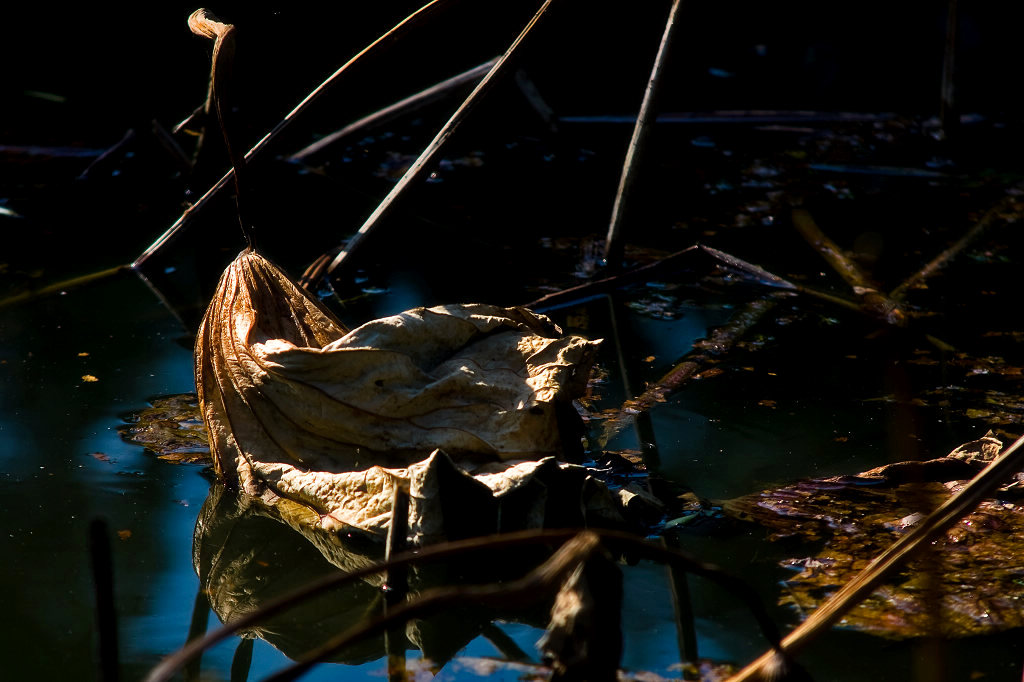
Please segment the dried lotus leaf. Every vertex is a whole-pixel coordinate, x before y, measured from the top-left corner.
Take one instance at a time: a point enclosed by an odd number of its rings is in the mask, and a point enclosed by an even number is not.
[[[201,326],[196,345],[196,380],[217,473],[223,480],[270,501],[280,494],[325,514],[343,511],[344,524],[379,529],[383,519],[360,516],[358,499],[377,500],[368,507],[383,510],[395,468],[409,467],[441,448],[455,461],[534,460],[561,453],[557,408],[583,391],[597,343],[564,334],[548,319],[522,308],[503,308],[480,304],[420,308],[368,323],[349,332],[325,309],[260,254],[245,250],[226,269]],[[363,483],[342,476],[354,472]]]

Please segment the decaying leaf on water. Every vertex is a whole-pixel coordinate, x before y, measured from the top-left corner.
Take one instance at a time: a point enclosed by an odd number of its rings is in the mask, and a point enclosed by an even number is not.
[[[199,410],[196,394],[175,394],[152,399],[151,406],[129,416],[128,423],[118,427],[121,437],[127,441],[143,446],[163,460],[186,463],[210,463],[210,453],[206,429]]]
[[[518,513],[524,522],[541,523],[551,505],[612,514],[585,471],[554,460],[564,452],[560,421],[573,412],[570,401],[583,392],[598,343],[563,334],[549,319],[524,309],[474,304],[421,308],[370,322],[350,332],[274,265],[253,251],[244,251],[226,270],[201,325],[196,346],[196,381],[216,472],[223,481],[271,504],[284,497],[314,510],[324,529],[356,528],[379,536],[388,528],[394,485],[411,487],[411,527],[414,537],[431,537],[441,532],[440,520],[454,514],[425,515],[425,506],[444,507],[462,499],[462,511],[472,515],[470,500],[482,500],[480,509],[494,508],[519,489],[531,488],[542,506]],[[483,528],[498,518],[482,512],[478,519]]]
[[[780,601],[805,613],[816,608],[903,533],[967,483],[968,479],[998,453],[1002,445],[991,434],[955,449],[949,456],[923,462],[901,462],[852,476],[806,481],[728,501],[722,508],[729,515],[761,524],[771,530],[773,539],[786,537],[826,542],[815,554],[787,559],[782,565],[799,572],[785,582]],[[982,634],[1024,626],[1024,505],[1018,503],[1021,474],[1002,489],[998,499],[987,499],[932,544],[931,552],[912,562],[895,578],[847,614],[841,625],[892,639],[937,634],[948,638]],[[936,594],[940,595],[937,607],[929,602]]]

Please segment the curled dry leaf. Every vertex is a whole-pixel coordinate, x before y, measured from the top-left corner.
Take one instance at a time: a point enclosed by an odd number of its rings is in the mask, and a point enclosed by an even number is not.
[[[538,460],[562,453],[559,419],[567,403],[583,392],[597,343],[564,334],[548,319],[521,308],[505,308],[476,304],[415,309],[347,331],[319,302],[310,297],[275,266],[253,251],[245,251],[227,268],[201,325],[196,346],[196,383],[217,474],[221,479],[271,503],[282,496],[316,511],[324,528],[351,526],[378,533],[387,527],[393,484],[437,470],[437,449],[463,469],[510,460]],[[502,485],[476,481],[480,489],[501,494]],[[510,462],[502,471],[520,466]]]

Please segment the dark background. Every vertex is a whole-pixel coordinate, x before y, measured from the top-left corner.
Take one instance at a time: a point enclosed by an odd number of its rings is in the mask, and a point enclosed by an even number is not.
[[[746,108],[789,108],[917,113],[937,112],[947,4],[940,2],[864,2],[823,6],[812,2],[747,2],[685,3],[682,29],[675,46],[664,106],[671,111]],[[5,104],[0,130],[2,144],[114,143],[132,123],[153,118],[171,126],[203,101],[209,44],[189,33],[185,20],[196,4],[162,3],[99,6],[76,3],[58,11],[12,2],[4,11]],[[271,124],[345,60],[420,3],[395,1],[372,3],[214,3],[208,9],[240,28],[240,94],[254,128]],[[610,3],[560,0],[532,49],[533,74],[560,114],[635,112],[669,2]],[[460,0],[399,48],[373,63],[372,76],[357,80],[336,97],[356,108],[420,80],[433,81],[499,53],[535,10],[535,2],[472,2]],[[958,94],[964,111],[1013,115],[1021,110],[1013,87],[1023,65],[1018,29],[1022,11],[1008,2],[960,3]],[[41,99],[35,92],[57,94],[63,102]],[[709,68],[732,76],[711,75]]]

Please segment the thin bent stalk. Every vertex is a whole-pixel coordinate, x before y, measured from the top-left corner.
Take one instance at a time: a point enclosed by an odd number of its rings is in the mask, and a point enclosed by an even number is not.
[[[799,208],[792,211],[792,221],[795,228],[805,239],[847,283],[862,302],[864,312],[890,325],[903,326],[906,322],[906,316],[895,301],[881,293],[872,285],[856,263],[847,258],[843,252],[818,226],[808,211]]]
[[[791,282],[744,260],[713,248],[698,244],[668,255],[661,260],[545,295],[524,306],[542,312],[577,303],[631,283],[651,277],[679,264],[683,260],[699,253],[707,254],[724,265],[762,285],[805,295],[861,313],[865,312],[863,306],[851,300]]]
[[[987,211],[962,237],[898,286],[889,294],[890,298],[896,301],[902,301],[910,290],[922,284],[926,280],[935,274],[960,253],[980,237],[989,227],[1001,220],[1005,222],[1016,222],[1020,217],[1020,212],[1016,205],[1020,198],[1011,192]],[[1013,190],[1022,190],[1024,186],[1018,184]]]
[[[847,612],[870,594],[896,569],[925,547],[939,534],[945,531],[973,509],[979,502],[1024,466],[1023,436],[994,460],[962,489],[948,499],[908,533],[901,537],[875,558],[855,577],[838,591],[806,620],[783,639],[782,646],[786,653],[795,654],[838,621]],[[767,652],[730,679],[729,682],[741,682],[762,679],[764,671],[775,659],[775,651]]]
[[[673,0],[660,43],[626,154],[605,243],[604,257],[607,264],[614,269],[620,267],[624,249],[622,238],[622,225],[628,198],[635,179],[639,162],[647,138],[656,118],[655,106],[668,52],[677,23],[682,0]]]
[[[550,7],[552,0],[546,0],[504,53],[415,161],[350,240],[344,249],[337,254],[325,270],[328,275],[334,273],[342,264],[364,241],[368,235],[393,206],[398,198],[417,180],[427,173],[433,162],[460,124],[466,119],[473,108],[501,77],[507,73],[514,59],[518,54],[526,38]]]
[[[700,251],[702,247],[694,245],[673,253],[658,261],[599,279],[547,294],[525,305],[525,307],[539,311],[551,310],[564,305],[578,302],[636,281],[640,281],[679,263]]]
[[[728,350],[768,313],[777,303],[777,299],[770,297],[750,302],[732,317],[728,323],[713,330],[706,341],[702,342],[703,350],[686,356],[658,381],[640,395],[625,402],[618,411],[605,422],[601,436],[600,445],[604,445],[634,417],[648,411],[657,404],[665,401],[667,396],[680,388],[713,363],[714,356]]]
[[[375,51],[383,44],[399,35],[432,9],[446,0],[432,0],[413,12],[350,59],[308,95],[271,130],[244,155],[244,161],[249,162],[285,129],[346,72],[368,54]],[[176,236],[201,209],[233,180],[234,170],[228,172],[190,207],[154,242],[131,264],[131,268],[138,269],[151,257]]]
[[[213,51],[209,93],[209,100],[214,106],[232,168],[236,191],[236,206],[243,235],[249,248],[254,248],[253,233],[253,226],[247,214],[247,205],[243,191],[249,185],[243,180],[247,176],[245,160],[232,140],[233,118],[229,104],[228,91],[230,87],[233,69],[237,32],[234,25],[223,23],[215,19],[204,9],[198,9],[188,18],[188,25],[194,34],[216,40]]]
[[[381,125],[397,116],[417,110],[441,98],[453,90],[465,85],[479,81],[493,66],[496,60],[492,60],[447,79],[374,112],[332,133],[291,155],[289,161],[303,161],[344,139],[368,128]]]
[[[54,294],[110,277],[131,268],[131,265],[121,265],[51,284],[36,290],[19,293],[0,300],[0,308],[21,303],[36,298]]]

